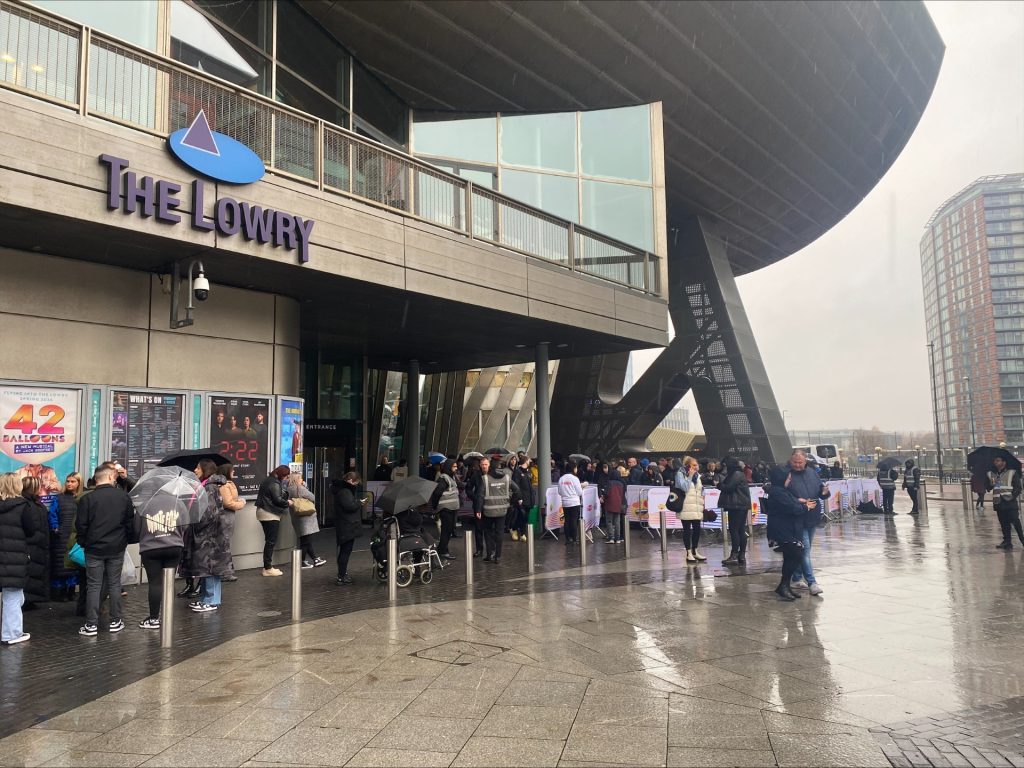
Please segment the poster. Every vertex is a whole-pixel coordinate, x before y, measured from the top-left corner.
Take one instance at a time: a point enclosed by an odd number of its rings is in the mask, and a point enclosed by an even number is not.
[[[545,500],[545,529],[550,531],[563,527],[564,523],[564,516],[561,499],[557,486],[552,486],[547,489]]]
[[[22,477],[29,475],[39,477],[42,482],[44,494],[59,493],[68,474],[77,470],[78,428],[80,419],[81,391],[75,389],[41,388],[11,385],[0,387],[0,452],[0,472],[15,472]]]
[[[111,394],[111,442],[110,459],[120,462],[127,470],[129,475],[137,479],[167,455],[183,448],[184,394],[115,390]]]
[[[241,496],[255,496],[261,483],[267,474],[270,439],[268,416],[270,409],[270,398],[264,397],[210,395],[209,399],[210,427],[210,444],[234,464],[234,480]]]
[[[665,510],[666,529],[682,529],[682,524],[678,517],[678,514],[667,508],[667,502],[672,488],[665,486],[652,486],[646,495],[647,503],[647,518],[648,526],[653,529],[660,529],[660,511]]]
[[[303,461],[303,431],[304,403],[301,399],[279,398],[279,454],[277,464],[289,464]]]
[[[596,485],[589,485],[583,488],[582,505],[582,517],[584,525],[584,530],[588,531],[599,526],[601,515],[601,507],[599,490]]]

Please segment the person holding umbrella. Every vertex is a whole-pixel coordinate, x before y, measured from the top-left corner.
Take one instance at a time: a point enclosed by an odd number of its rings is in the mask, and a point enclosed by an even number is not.
[[[223,519],[225,512],[221,490],[227,481],[225,477],[217,472],[217,464],[211,459],[202,459],[196,468],[195,474],[205,489],[207,498],[206,509],[202,517],[194,527],[194,536],[192,558],[192,574],[201,579],[201,590],[196,601],[189,603],[189,608],[198,613],[206,613],[218,610],[221,604],[221,579],[228,571],[231,560],[230,541],[226,535],[226,528]]]
[[[996,455],[993,461],[996,477],[993,491],[993,505],[997,513],[1003,539],[997,547],[1006,550],[1011,550],[1013,546],[1011,540],[1011,527],[1015,530],[1023,546],[1024,544],[1024,530],[1020,519],[1019,498],[1022,490],[1021,475],[1021,464],[1015,457],[1011,457],[1016,466],[1011,466],[1006,456]]]

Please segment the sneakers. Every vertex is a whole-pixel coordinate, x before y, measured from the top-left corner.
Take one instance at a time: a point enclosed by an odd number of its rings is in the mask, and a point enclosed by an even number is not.
[[[82,636],[92,637],[98,635],[98,627],[93,624],[85,623],[79,630],[79,634]]]
[[[798,579],[792,581],[790,585],[791,589],[798,589],[805,590],[809,588],[807,582],[802,579]]]
[[[115,621],[111,621],[109,625],[109,633],[116,633],[122,631],[125,627],[125,623],[121,620],[117,620]]]
[[[262,569],[262,575],[268,577],[278,577],[283,575],[283,571],[274,567],[269,568]]]
[[[315,557],[313,564],[314,567],[320,567],[326,565],[327,561],[321,557]]]
[[[201,613],[213,612],[218,610],[219,606],[198,602],[190,603],[188,607],[194,612]]]
[[[823,592],[823,590],[816,582],[809,585],[809,593],[814,596],[820,596]]]
[[[306,569],[310,569],[314,568],[314,564],[311,562],[307,560],[303,560],[301,565],[301,569],[305,570]]]
[[[349,585],[353,583],[352,579],[347,573],[343,576],[336,577],[336,585],[341,586]]]
[[[8,641],[4,641],[3,645],[12,645],[24,642],[30,639],[31,635],[28,633],[23,633],[18,637]]]
[[[161,625],[160,618],[147,618],[140,622],[138,626],[144,629],[159,629]]]

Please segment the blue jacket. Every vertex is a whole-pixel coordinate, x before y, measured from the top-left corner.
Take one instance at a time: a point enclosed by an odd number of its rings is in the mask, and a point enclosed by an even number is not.
[[[787,473],[784,468],[776,467],[771,470],[769,487],[762,503],[762,507],[767,515],[767,528],[766,533],[769,540],[781,543],[801,542],[804,529],[804,521],[807,509],[785,486]]]
[[[829,494],[828,489],[813,468],[807,466],[803,471],[798,472],[789,468],[788,473],[790,480],[788,490],[795,498],[814,499],[826,498]],[[817,527],[821,520],[820,506],[805,511],[804,526],[810,529]]]

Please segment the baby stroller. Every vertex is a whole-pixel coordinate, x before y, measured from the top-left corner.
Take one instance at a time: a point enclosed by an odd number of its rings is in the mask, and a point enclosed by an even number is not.
[[[387,548],[388,532],[393,529],[398,538],[398,550],[397,583],[399,587],[405,587],[412,583],[417,574],[422,584],[429,584],[432,580],[435,561],[439,569],[444,567],[436,550],[434,543],[426,538],[417,530],[402,534],[400,521],[401,515],[384,515],[375,531],[370,548],[374,562],[373,571],[378,581],[384,583],[388,580]]]

